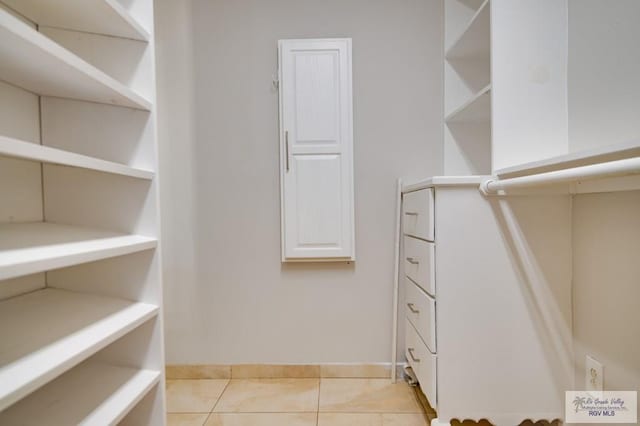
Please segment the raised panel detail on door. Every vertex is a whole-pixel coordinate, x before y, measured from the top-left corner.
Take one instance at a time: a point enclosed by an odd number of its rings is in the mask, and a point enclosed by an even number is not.
[[[282,251],[282,261],[313,261],[354,260],[353,153],[352,120],[351,41],[347,39],[314,39],[310,40],[280,40],[279,45],[280,112]]]
[[[339,248],[341,243],[341,220],[342,202],[340,198],[341,179],[340,170],[340,156],[329,154],[327,155],[306,155],[294,157],[294,166],[297,170],[295,184],[296,204],[295,206],[298,232],[290,234],[298,237],[297,241],[291,241],[295,246],[316,248],[319,246],[329,248]],[[316,179],[318,175],[326,176],[325,180]]]
[[[338,67],[340,58],[337,51],[315,52],[299,52],[294,54],[295,90],[295,124],[296,132],[295,145],[304,144],[334,144],[339,143],[338,125],[340,120],[339,113],[339,95],[340,85],[338,79],[339,68]]]

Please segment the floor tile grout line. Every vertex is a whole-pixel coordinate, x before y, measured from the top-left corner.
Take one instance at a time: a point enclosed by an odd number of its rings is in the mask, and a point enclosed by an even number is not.
[[[317,412],[314,410],[306,410],[302,411],[288,410],[281,410],[277,411],[230,411],[208,412],[195,412],[191,411],[175,412],[171,412],[167,414],[202,414],[200,415],[209,414],[276,414],[280,413],[297,414],[312,414]],[[322,414],[378,414],[411,415],[422,414],[422,412],[412,412],[390,411],[321,411]]]
[[[254,380],[287,379],[319,379],[342,380],[342,379],[349,380],[384,380],[388,379],[387,377],[367,376],[292,376],[294,377],[286,376],[264,376],[230,377],[178,377],[172,376],[165,379],[168,381],[203,380]]]
[[[203,423],[202,426],[205,426],[207,423],[212,414],[211,412],[209,413],[208,414]]]
[[[232,380],[229,378],[222,378],[218,377],[216,378],[166,378],[166,382],[173,381],[191,381],[208,380],[206,381],[215,380]]]
[[[231,383],[231,379],[227,379],[227,382],[224,387],[222,391],[215,402],[209,413],[209,417],[212,415],[219,402],[222,398],[230,383]]]
[[[328,410],[330,411],[321,411],[321,413],[332,414],[392,414],[397,415],[401,414],[406,415],[410,415],[423,414],[422,412],[418,411],[411,412],[403,411],[359,411],[355,410],[351,411],[334,411]]]
[[[318,380],[318,399],[317,403],[316,420],[316,426],[319,426],[320,403],[321,393],[321,391],[322,377],[319,377]]]
[[[315,414],[317,411],[299,411],[285,410],[283,411],[232,411],[212,412],[208,413],[204,412],[199,413],[191,412],[178,412],[180,413],[173,412],[167,414],[205,414],[228,415],[232,414],[236,415],[237,414]],[[388,414],[394,414],[393,412]]]

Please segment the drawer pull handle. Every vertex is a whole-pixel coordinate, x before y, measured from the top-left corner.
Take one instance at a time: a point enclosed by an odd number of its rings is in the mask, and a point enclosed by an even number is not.
[[[286,170],[288,173],[290,169],[289,158],[289,142],[288,131],[285,131],[285,147],[286,153],[285,151],[286,161]]]
[[[416,212],[406,212],[403,214],[410,216],[416,216],[419,214]]]
[[[414,304],[412,303],[407,303],[407,307],[409,308],[412,313],[417,314],[420,312],[418,309],[416,309]]]
[[[410,264],[417,265],[419,264],[419,261],[415,260],[415,258],[411,257],[407,257],[406,259]]]
[[[418,363],[420,362],[420,359],[415,358],[414,353],[413,355],[414,348],[408,348],[408,352],[413,362]]]

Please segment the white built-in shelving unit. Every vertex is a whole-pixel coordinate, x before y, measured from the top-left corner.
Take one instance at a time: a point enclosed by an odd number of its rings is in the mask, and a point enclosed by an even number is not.
[[[567,1],[452,0],[445,1],[444,64],[444,175],[475,175],[492,174],[497,170],[529,162],[566,154],[570,151],[568,144],[567,99]]]
[[[444,108],[445,112],[444,147],[444,167],[446,175],[478,175],[491,173],[491,81],[490,4],[490,0],[453,0],[445,2],[445,59],[444,63],[445,91]]]
[[[163,376],[164,356],[162,333],[162,282],[158,247],[159,225],[156,141],[153,0],[0,0],[0,200],[0,398],[0,424],[51,425],[88,424],[165,424]]]
[[[637,227],[637,194],[640,187],[640,152],[637,77],[640,63],[634,55],[638,2],[622,2],[614,8],[607,2],[572,0],[446,0],[444,46],[444,177],[432,177],[403,186],[404,221],[415,224],[435,217],[435,239],[408,233],[404,269],[410,273],[424,272],[420,280],[410,281],[405,298],[409,320],[405,341],[406,357],[439,417],[431,425],[450,425],[454,419],[509,425],[563,418],[564,390],[580,389],[588,370],[584,357],[598,352],[600,336],[591,330],[595,323],[608,322],[608,311],[594,319],[589,307],[600,300],[602,277],[614,276],[619,292],[633,287],[634,260],[625,255],[635,250],[633,232]],[[412,243],[422,237],[423,254]],[[427,250],[429,243],[438,246],[433,257]],[[506,341],[510,345],[507,351],[495,350]],[[515,393],[511,389],[527,389],[527,396]],[[473,338],[461,337],[460,333],[471,333]],[[477,337],[491,329],[486,339]],[[611,354],[600,351],[603,360]],[[471,331],[483,321],[478,332]]]

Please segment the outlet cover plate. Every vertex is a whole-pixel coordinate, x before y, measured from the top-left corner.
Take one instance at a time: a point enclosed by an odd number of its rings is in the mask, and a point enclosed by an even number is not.
[[[585,364],[585,386],[587,391],[602,392],[604,389],[604,368],[602,364],[594,358],[588,355],[587,354]]]

